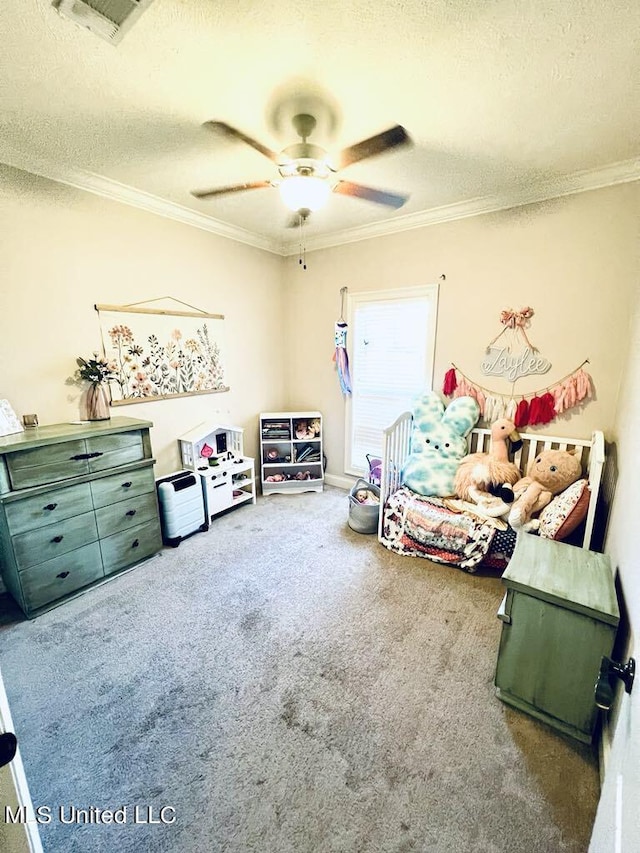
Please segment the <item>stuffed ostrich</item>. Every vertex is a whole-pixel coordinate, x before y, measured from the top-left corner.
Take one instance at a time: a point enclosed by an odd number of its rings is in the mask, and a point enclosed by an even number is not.
[[[509,461],[508,442],[510,442],[513,450],[517,450],[523,445],[513,422],[507,419],[499,419],[491,426],[491,447],[489,453],[474,453],[466,456],[461,460],[455,476],[455,491],[460,498],[476,503],[486,515],[496,517],[503,514],[508,508],[507,504],[512,503],[514,499],[512,486],[522,477],[517,465]]]

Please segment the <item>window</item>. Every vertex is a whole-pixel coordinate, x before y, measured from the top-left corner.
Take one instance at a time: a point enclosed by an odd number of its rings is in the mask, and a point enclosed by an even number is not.
[[[432,389],[438,290],[436,285],[388,291],[354,294],[348,296],[348,348],[353,393],[347,402],[345,449],[345,470],[348,474],[361,475],[368,471],[367,454],[379,457],[382,451],[382,431],[404,411],[411,408],[416,396]]]

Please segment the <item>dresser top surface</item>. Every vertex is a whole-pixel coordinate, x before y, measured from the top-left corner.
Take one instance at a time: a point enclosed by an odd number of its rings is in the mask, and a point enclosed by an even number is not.
[[[149,428],[153,426],[152,422],[124,417],[113,417],[107,420],[94,421],[71,422],[40,426],[0,438],[0,454],[11,453],[76,439],[82,439],[96,436]]]
[[[607,622],[618,624],[619,611],[610,561],[607,555],[526,533],[520,533],[518,537],[514,553],[502,578],[506,586],[583,613],[590,613]]]

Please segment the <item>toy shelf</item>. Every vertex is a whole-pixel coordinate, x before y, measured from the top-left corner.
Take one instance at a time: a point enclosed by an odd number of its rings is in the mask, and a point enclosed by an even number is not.
[[[322,415],[316,411],[306,412],[280,412],[260,413],[260,452],[262,493],[266,495],[280,492],[287,493],[298,493],[306,491],[323,491],[324,476],[322,424]]]

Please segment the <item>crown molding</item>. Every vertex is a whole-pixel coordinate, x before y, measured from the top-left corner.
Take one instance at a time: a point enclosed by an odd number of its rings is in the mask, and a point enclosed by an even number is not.
[[[17,169],[115,201],[183,223],[235,241],[277,254],[282,254],[281,246],[268,238],[218,220],[111,179],[80,169],[61,166],[46,160],[22,156],[18,152],[2,150],[0,156],[2,162]]]
[[[394,218],[334,233],[308,238],[305,247],[307,252],[324,249],[372,238],[503,210],[624,183],[640,180],[640,158],[634,158],[594,169],[578,171],[558,178],[532,183],[528,186],[515,189],[511,192],[493,196],[485,196]],[[299,250],[297,243],[282,244],[281,251],[288,256],[297,254]]]
[[[518,187],[507,193],[481,197],[392,218],[367,225],[312,237],[306,239],[306,252],[320,250],[350,243],[512,208],[605,187],[640,180],[640,158],[634,158],[593,169],[580,171],[556,178],[532,183],[525,187]],[[272,240],[256,233],[231,225],[111,179],[80,169],[61,166],[46,160],[23,155],[16,151],[3,149],[0,158],[9,166],[177,221],[253,247],[284,256],[296,255],[299,249],[298,242]]]

